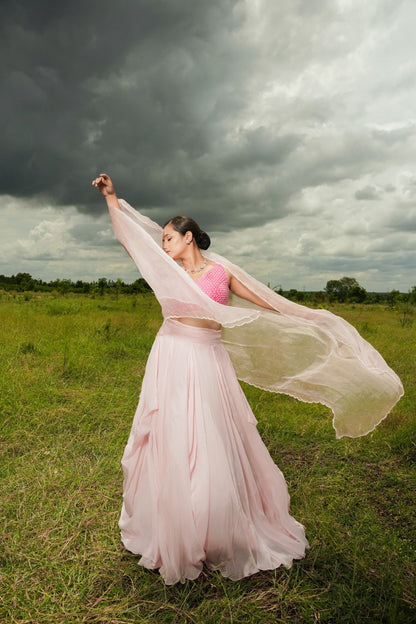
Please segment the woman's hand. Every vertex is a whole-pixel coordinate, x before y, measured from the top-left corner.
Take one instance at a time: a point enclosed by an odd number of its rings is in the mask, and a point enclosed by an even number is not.
[[[111,195],[115,195],[115,190],[112,182],[110,177],[106,173],[102,173],[92,181],[92,185],[96,187],[100,191],[104,197]]]
[[[114,208],[121,209],[115,190],[110,177],[106,173],[102,173],[92,181],[92,185],[96,187],[102,194],[105,198],[109,209]]]

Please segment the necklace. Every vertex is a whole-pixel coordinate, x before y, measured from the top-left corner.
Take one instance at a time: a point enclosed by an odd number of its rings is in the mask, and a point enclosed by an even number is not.
[[[185,269],[184,267],[185,272],[190,273],[195,273],[200,271],[207,266],[208,262],[205,258],[204,261],[204,262],[199,268],[191,269]]]

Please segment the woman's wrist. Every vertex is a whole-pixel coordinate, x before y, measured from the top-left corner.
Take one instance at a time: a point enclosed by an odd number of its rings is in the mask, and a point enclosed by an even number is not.
[[[108,207],[114,207],[120,209],[121,209],[120,204],[119,206],[118,198],[114,190],[111,194],[107,194],[105,197],[107,204]]]

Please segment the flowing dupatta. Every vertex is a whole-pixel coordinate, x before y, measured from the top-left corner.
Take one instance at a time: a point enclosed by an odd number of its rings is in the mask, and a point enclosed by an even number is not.
[[[210,299],[178,264],[164,252],[161,246],[163,229],[149,218],[142,215],[123,200],[119,200],[121,209],[109,208],[115,235],[135,262],[143,278],[148,282],[160,304],[164,318],[189,317],[215,320],[222,325],[223,342],[229,353],[239,379],[260,388],[289,395],[306,402],[317,402],[328,406],[333,411],[333,423],[337,438],[362,436],[373,430],[387,415],[403,394],[403,387],[399,378],[389,367],[381,356],[348,322],[326,310],[314,310],[290,301],[279,295],[221,256],[212,252],[204,252],[205,257],[221,264],[250,290],[271,306],[275,311],[262,308],[232,294],[228,307]]]

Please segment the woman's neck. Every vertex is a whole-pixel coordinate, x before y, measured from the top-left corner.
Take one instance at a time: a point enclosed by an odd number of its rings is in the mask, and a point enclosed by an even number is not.
[[[184,270],[189,273],[195,273],[203,270],[208,262],[202,255],[198,248],[194,249],[190,249],[188,253],[181,259]]]

